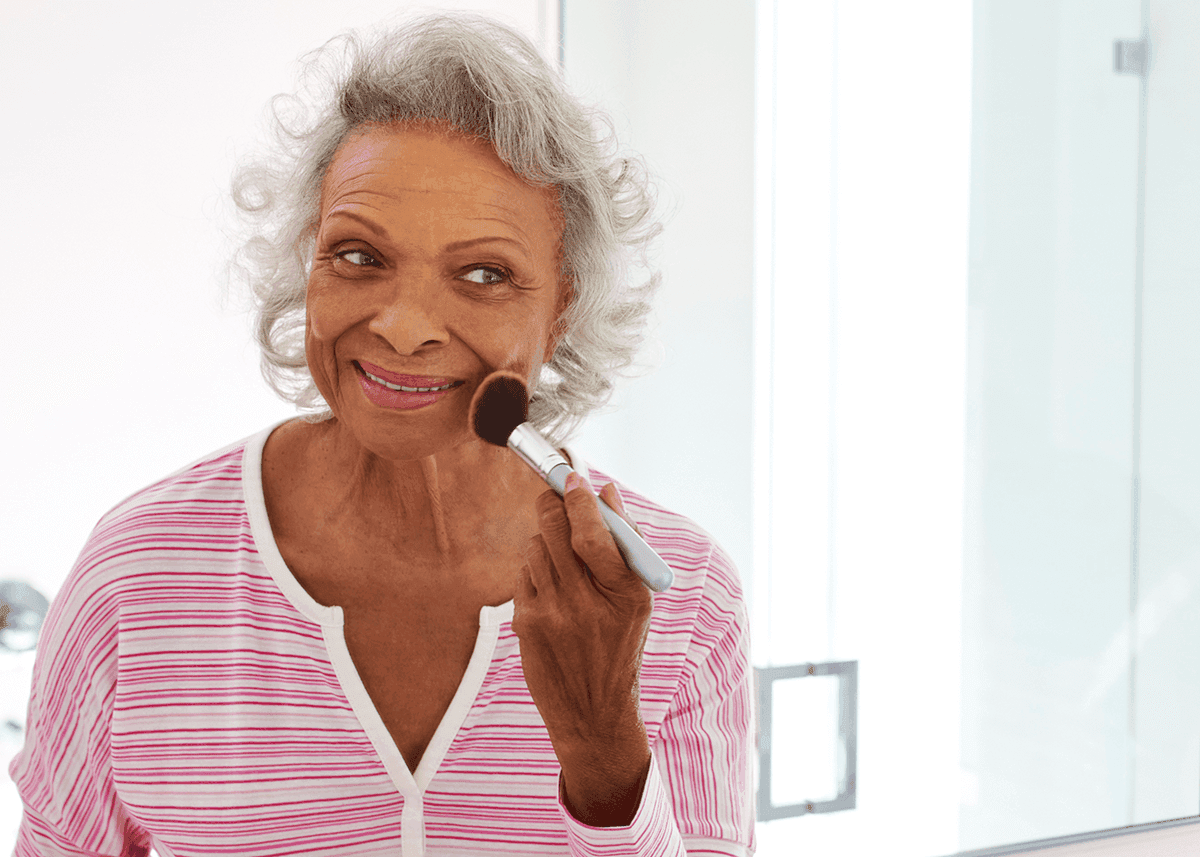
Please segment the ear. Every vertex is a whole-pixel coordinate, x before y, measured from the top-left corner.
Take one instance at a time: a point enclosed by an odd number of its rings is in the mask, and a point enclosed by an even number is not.
[[[559,344],[567,332],[567,326],[566,315],[573,302],[574,292],[572,284],[564,277],[559,286],[559,292],[557,304],[555,308],[555,318],[552,324],[543,357],[543,363],[549,363],[553,356]]]

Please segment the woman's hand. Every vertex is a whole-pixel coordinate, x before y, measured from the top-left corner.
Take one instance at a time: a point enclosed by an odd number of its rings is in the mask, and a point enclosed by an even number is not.
[[[649,745],[639,709],[639,671],[651,613],[651,594],[634,572],[627,567],[600,514],[595,497],[576,473],[568,476],[564,498],[549,490],[537,499],[540,533],[532,538],[515,596],[513,631],[518,635],[526,683],[546,726],[562,768],[566,805],[577,819],[593,826],[619,826],[631,823],[650,765]],[[611,482],[600,493],[613,509],[629,520]]]

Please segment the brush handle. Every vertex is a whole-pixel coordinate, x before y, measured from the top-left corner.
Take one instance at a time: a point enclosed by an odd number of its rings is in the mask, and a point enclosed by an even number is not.
[[[655,592],[663,592],[673,584],[673,571],[648,543],[644,541],[628,522],[601,499],[599,507],[602,517],[624,560],[648,588]],[[563,463],[553,467],[544,478],[560,496],[564,496],[566,475],[574,470],[567,464]]]

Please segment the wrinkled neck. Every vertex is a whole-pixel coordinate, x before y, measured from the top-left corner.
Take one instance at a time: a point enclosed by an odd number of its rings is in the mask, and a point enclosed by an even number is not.
[[[438,465],[435,455],[421,459],[421,473],[433,528],[436,549],[439,555],[449,558],[451,550],[446,519],[446,504],[441,489],[438,473]]]
[[[394,539],[396,550],[436,565],[451,566],[463,556],[489,546],[512,548],[515,539],[528,540],[533,501],[547,486],[512,451],[478,441],[450,447],[424,458],[398,461],[380,458],[363,447],[344,429],[339,436],[333,433],[319,456],[323,469],[322,478],[331,489],[329,514],[354,531],[361,529],[373,538]]]

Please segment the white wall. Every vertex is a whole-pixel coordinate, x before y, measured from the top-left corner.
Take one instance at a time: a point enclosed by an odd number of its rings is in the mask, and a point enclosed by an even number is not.
[[[0,227],[5,255],[0,271],[5,323],[0,352],[6,395],[0,440],[6,453],[0,462],[1,579],[28,580],[49,597],[56,592],[96,520],[126,495],[204,454],[292,414],[262,383],[246,320],[235,305],[221,306],[218,271],[226,252],[217,226],[234,157],[251,149],[268,98],[292,87],[296,58],[342,31],[425,8],[473,9],[513,23],[556,57],[557,4],[550,0],[445,0],[431,7],[386,0],[329,3],[322,0],[207,0],[199,4],[112,0],[101,3],[40,0],[0,4],[0,111],[6,132],[0,140]],[[31,656],[0,654],[0,764],[5,768],[20,739],[3,721],[24,722]],[[12,841],[21,809],[7,772],[0,776],[0,852]]]
[[[52,1],[4,4],[0,17],[0,108],[7,130],[0,147],[5,202],[0,217],[7,254],[0,272],[8,324],[0,348],[8,399],[2,437],[9,452],[0,466],[0,483],[12,487],[0,501],[0,533],[6,547],[0,577],[34,580],[48,596],[56,590],[96,519],[125,495],[191,460],[292,413],[261,382],[246,320],[235,305],[221,307],[218,270],[226,256],[218,221],[235,156],[251,149],[269,97],[291,88],[297,57],[345,29],[432,7],[378,0],[338,3],[298,0],[286,3],[219,0],[197,4]],[[471,8],[503,18],[540,40],[554,23],[549,0],[447,0],[441,8]]]
[[[758,656],[775,663],[858,661],[856,808],[763,824],[759,838],[763,857],[798,853],[926,855],[957,851],[957,810],[964,791],[958,761],[961,552],[971,45],[971,7],[957,0],[928,0],[918,3],[765,0],[760,80],[776,89],[773,106],[763,97],[760,130],[775,141],[760,148],[764,241],[759,258],[771,262],[759,290],[771,296],[758,325],[773,366],[758,441],[767,443],[771,468],[756,494],[756,519],[755,612]],[[832,736],[805,717],[811,698],[783,721],[801,733],[789,760],[774,745],[773,769],[788,763],[804,776],[827,761]]]
[[[753,216],[754,4],[751,0],[700,2],[693,0],[567,0],[564,15],[565,68],[568,82],[579,96],[612,112],[622,145],[640,153],[661,180],[663,209],[671,213],[657,259],[666,279],[656,306],[656,343],[646,353],[658,368],[619,391],[614,412],[593,417],[580,435],[577,447],[597,466],[672,509],[691,517],[717,537],[748,579],[751,550],[751,491]]]

